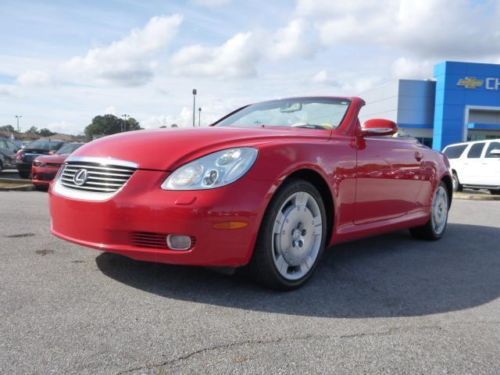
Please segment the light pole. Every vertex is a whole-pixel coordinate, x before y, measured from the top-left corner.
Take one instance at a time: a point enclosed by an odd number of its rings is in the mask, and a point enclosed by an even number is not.
[[[121,128],[121,132],[126,131],[127,131],[127,125],[128,119],[131,117],[127,114],[123,114],[122,117],[123,118],[125,122],[123,123]]]
[[[196,109],[195,111],[196,104],[196,100],[197,90],[195,89],[192,90],[193,98],[193,118],[192,116],[193,127],[195,127],[195,121],[196,113],[195,115]]]
[[[198,109],[198,127],[201,127],[201,113],[202,109],[200,106]]]
[[[15,117],[17,121],[17,129],[18,133],[20,132],[19,119],[22,118],[22,115],[15,115]]]

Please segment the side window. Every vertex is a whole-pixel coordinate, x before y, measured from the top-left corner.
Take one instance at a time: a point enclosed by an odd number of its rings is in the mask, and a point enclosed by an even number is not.
[[[9,141],[6,141],[6,144],[7,148],[13,152],[15,152],[17,148],[16,148],[15,144]]]
[[[460,157],[465,149],[466,149],[467,145],[458,145],[456,146],[451,146],[447,147],[444,151],[444,154],[450,159],[456,159]]]
[[[500,158],[500,149],[500,142],[491,142],[486,152],[485,158]],[[494,150],[499,150],[494,152],[496,153],[491,152]]]
[[[482,151],[484,147],[485,143],[477,143],[472,145],[467,155],[467,158],[471,159],[472,158],[480,158]]]

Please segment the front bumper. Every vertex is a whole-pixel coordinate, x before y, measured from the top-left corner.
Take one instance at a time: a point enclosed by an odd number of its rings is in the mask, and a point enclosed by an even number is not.
[[[91,201],[63,195],[58,181],[51,185],[50,194],[51,228],[53,234],[66,240],[97,249],[121,254],[137,260],[174,264],[214,266],[240,266],[248,263],[252,254],[260,224],[267,202],[263,197],[268,196],[269,185],[261,180],[253,180],[248,176],[230,185],[217,189],[197,191],[164,191],[159,187],[167,176],[167,172],[137,170],[122,189],[109,199],[102,201]],[[163,239],[169,234],[190,235],[195,241],[191,249],[184,251],[170,250]],[[234,229],[229,229],[229,222],[245,223]]]
[[[31,170],[32,179],[32,183],[37,186],[48,186],[53,179],[56,175],[60,167],[35,167],[33,166]]]

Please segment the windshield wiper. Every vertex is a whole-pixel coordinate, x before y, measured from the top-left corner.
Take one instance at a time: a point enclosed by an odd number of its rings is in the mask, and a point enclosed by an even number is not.
[[[317,129],[322,129],[324,130],[329,128],[324,126],[313,124],[307,124],[303,123],[305,124],[295,124],[291,125],[292,127],[296,128],[300,128]]]

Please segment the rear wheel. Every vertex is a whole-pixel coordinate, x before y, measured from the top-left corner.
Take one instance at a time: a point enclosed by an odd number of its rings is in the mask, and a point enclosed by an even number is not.
[[[459,180],[458,177],[457,173],[454,170],[453,172],[452,179],[453,187],[453,191],[456,192],[458,191],[459,192],[463,190],[463,186],[461,185]]]
[[[323,201],[319,192],[311,183],[303,180],[292,180],[280,189],[273,199],[265,215],[252,260],[249,266],[250,271],[255,279],[266,286],[281,290],[290,290],[302,286],[311,276],[324,250],[327,230],[326,223],[326,214]]]
[[[410,232],[414,237],[427,240],[436,240],[440,239],[446,230],[448,217],[449,203],[448,191],[444,182],[441,182],[436,191],[433,198],[431,210],[431,216],[428,222],[422,226],[411,228]]]

